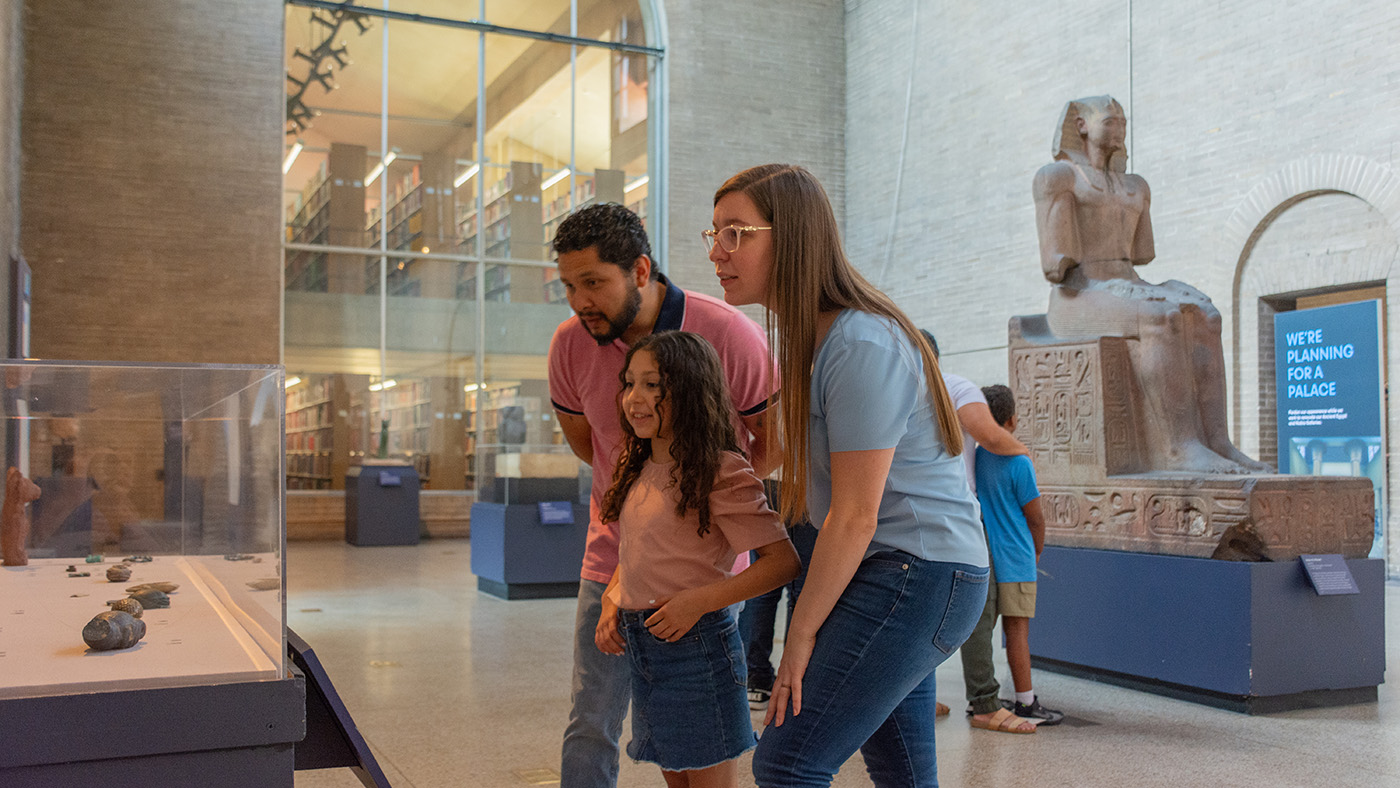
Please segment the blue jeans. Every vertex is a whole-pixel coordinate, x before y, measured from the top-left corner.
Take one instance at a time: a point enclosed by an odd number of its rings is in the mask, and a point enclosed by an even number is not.
[[[762,735],[753,762],[754,779],[761,788],[796,788],[800,786],[829,786],[836,772],[859,748],[874,784],[880,788],[925,788],[937,785],[934,739],[935,699],[934,670],[969,636],[985,604],[989,571],[986,567],[921,560],[900,551],[886,551],[864,560],[819,631],[803,681],[803,712],[787,719],[781,727],[769,725]]]
[[[604,654],[596,646],[594,635],[600,615],[605,584],[585,579],[580,581],[576,622],[570,720],[563,739],[560,788],[612,788],[616,786],[619,768],[619,740],[629,704],[631,671],[627,657]]]

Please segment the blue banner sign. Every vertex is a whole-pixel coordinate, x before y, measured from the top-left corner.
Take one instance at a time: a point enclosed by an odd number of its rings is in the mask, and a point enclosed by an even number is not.
[[[1372,300],[1280,313],[1275,316],[1275,359],[1279,472],[1308,475],[1365,476],[1372,479],[1376,505],[1376,545],[1380,545],[1385,483],[1382,368],[1380,356],[1380,301]]]

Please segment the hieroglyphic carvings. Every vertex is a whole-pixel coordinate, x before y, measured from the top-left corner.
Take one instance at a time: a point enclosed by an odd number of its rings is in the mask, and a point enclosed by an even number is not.
[[[1100,393],[1098,376],[1093,373],[1097,366],[1097,348],[1085,345],[1067,349],[1034,350],[1013,356],[1012,366],[1021,372],[1013,389],[1018,401],[1018,412],[1028,415],[1023,418],[1028,434],[1027,443],[1035,453],[1046,455],[1050,462],[1097,468],[1102,464],[1102,453],[1099,445],[1096,426]]]
[[[1204,557],[1210,556],[1228,528],[1246,523],[1254,526],[1273,560],[1287,560],[1306,553],[1336,553],[1352,557],[1363,557],[1370,548],[1372,520],[1369,480],[1349,478],[1304,479],[1305,484],[1295,488],[1288,486],[1296,477],[1262,477],[1228,476],[1170,479],[1143,475],[1119,477],[1094,486],[1040,484],[1048,544]]]

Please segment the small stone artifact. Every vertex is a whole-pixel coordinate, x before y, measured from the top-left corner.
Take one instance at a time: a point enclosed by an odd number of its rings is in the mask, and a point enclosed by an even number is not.
[[[273,577],[269,578],[260,578],[246,583],[252,590],[271,590],[280,588],[281,582],[279,578]]]
[[[149,563],[153,561],[152,557],[148,555],[133,555],[124,560],[128,563]]]
[[[89,554],[85,559],[85,563],[103,563],[103,556],[98,554]]]
[[[91,649],[99,651],[125,649],[135,645],[146,634],[146,624],[126,612],[114,610],[100,613],[84,626],[82,633],[83,639]]]
[[[69,578],[75,578],[90,577],[90,572],[82,571],[84,572],[75,572],[77,571],[68,573]]]
[[[112,610],[125,612],[131,615],[135,618],[141,618],[144,611],[143,607],[137,600],[130,598],[124,598],[106,602]]]
[[[233,562],[251,560],[254,556],[247,554],[228,554],[224,556],[224,560]]]
[[[144,609],[170,608],[170,601],[168,596],[165,592],[152,588],[148,588],[131,594],[129,598],[134,600],[141,604]]]
[[[130,587],[125,590],[130,594],[133,594],[148,590],[157,590],[166,593],[171,593],[175,591],[179,588],[179,584],[166,581],[146,583]]]
[[[109,582],[124,582],[130,579],[132,574],[131,568],[123,564],[119,564],[106,569],[106,575]]]
[[[25,505],[40,498],[40,488],[17,469],[11,466],[7,471],[5,499],[0,511],[0,552],[5,566],[24,566],[28,564],[27,544],[30,536],[31,524]]]

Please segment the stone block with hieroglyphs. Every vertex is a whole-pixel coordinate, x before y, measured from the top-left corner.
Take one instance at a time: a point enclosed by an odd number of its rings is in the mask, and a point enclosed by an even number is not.
[[[1369,479],[1348,477],[1310,477],[1275,474],[1228,474],[1144,472],[1141,396],[1130,367],[1129,338],[1105,337],[1065,340],[1051,336],[1041,316],[1012,318],[1010,326],[1010,386],[1015,396],[1018,419],[1017,435],[1032,451],[1045,519],[1047,544],[1210,558],[1225,538],[1244,533],[1257,536],[1268,559],[1285,560],[1312,553],[1337,553],[1353,559],[1367,556],[1373,537],[1373,494]]]

